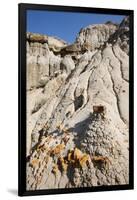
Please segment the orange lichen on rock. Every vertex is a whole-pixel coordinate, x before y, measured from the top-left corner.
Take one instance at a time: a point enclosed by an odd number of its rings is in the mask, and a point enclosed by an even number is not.
[[[77,148],[75,148],[75,149],[71,151],[68,153],[68,157],[67,158],[69,163],[76,165],[74,166],[78,166],[82,167],[88,164],[87,163],[89,160],[90,162],[90,156],[88,154],[84,153],[82,153],[82,151]]]
[[[59,160],[59,165],[61,169],[61,171],[67,171],[68,165],[67,159],[66,161],[63,157],[60,157]]]
[[[105,166],[109,167],[110,164],[112,164],[109,158],[108,157],[100,156],[93,156],[91,159],[93,163],[95,163],[100,164],[98,163],[103,164],[105,164]]]
[[[54,155],[61,153],[61,152],[65,147],[65,145],[64,144],[60,144],[58,145],[54,148],[51,150],[51,154]]]
[[[71,150],[68,154],[67,156],[67,160],[70,162],[73,162],[74,164],[74,151]]]
[[[30,163],[32,167],[36,168],[35,167],[39,164],[39,159],[32,159]]]
[[[90,162],[90,156],[88,154],[84,154],[79,161],[81,167],[88,165],[87,164],[87,162]]]
[[[80,160],[83,155],[83,153],[77,148],[75,148],[74,153],[74,160]]]
[[[58,166],[59,165],[55,164],[52,169],[52,172],[56,175],[58,171],[59,171]]]

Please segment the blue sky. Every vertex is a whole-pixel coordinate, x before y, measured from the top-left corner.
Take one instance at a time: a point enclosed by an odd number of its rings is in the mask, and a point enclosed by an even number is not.
[[[85,27],[91,24],[95,24],[104,23],[107,21],[112,21],[119,24],[124,17],[125,16],[119,15],[97,14],[83,13],[64,12],[50,11],[48,11],[28,10],[27,13],[27,31],[30,32],[39,33],[58,37],[68,42],[68,43],[72,43],[74,42],[77,35],[81,28]]]

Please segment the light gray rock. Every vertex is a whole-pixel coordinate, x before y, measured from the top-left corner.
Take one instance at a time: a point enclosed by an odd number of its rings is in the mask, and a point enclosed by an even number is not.
[[[27,164],[27,190],[61,188],[86,187],[105,185],[129,184],[129,178],[129,120],[128,118],[129,114],[129,64],[128,47],[129,35],[129,20],[127,16],[119,26],[109,21],[104,24],[89,25],[88,27],[81,29],[73,45],[69,45],[60,39],[44,35],[28,33],[27,36],[27,156],[29,156]]]
[[[77,37],[76,41],[82,45],[85,43],[91,45],[90,50],[93,50],[100,47],[109,39],[110,35],[111,35],[116,31],[117,27],[115,24],[107,25],[109,24],[99,24],[95,25],[89,25],[89,26],[85,28],[80,31],[78,36]]]
[[[66,55],[62,60],[60,64],[60,70],[63,71],[64,71],[68,74],[70,74],[72,70],[76,69],[75,68],[75,64],[70,55]]]

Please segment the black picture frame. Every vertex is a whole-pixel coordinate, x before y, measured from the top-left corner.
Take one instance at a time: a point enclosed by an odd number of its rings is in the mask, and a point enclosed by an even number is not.
[[[39,195],[54,194],[68,193],[91,192],[107,191],[120,190],[128,190],[134,188],[134,154],[134,116],[134,71],[133,67],[134,63],[134,32],[133,28],[134,22],[134,10],[111,9],[101,8],[78,7],[64,6],[52,5],[26,4],[22,3],[18,5],[18,18],[19,36],[18,34],[19,47],[18,52],[19,50],[18,59],[19,60],[18,67],[19,65],[18,72],[18,100],[19,104],[18,111],[19,109],[18,117],[19,115],[18,128],[18,152],[19,150],[18,157],[18,195],[21,196]],[[57,189],[40,190],[30,191],[26,191],[26,11],[31,9],[32,10],[42,10],[55,11],[74,12],[93,13],[108,14],[125,15],[129,15],[130,19],[130,42],[129,59],[130,63],[129,76],[130,80],[129,81],[129,111],[130,109],[129,116],[130,121],[129,126],[129,180],[129,184],[125,185],[102,186],[81,188]]]

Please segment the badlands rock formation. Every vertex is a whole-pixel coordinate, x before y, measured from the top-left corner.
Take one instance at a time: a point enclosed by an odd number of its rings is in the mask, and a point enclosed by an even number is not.
[[[129,20],[127,16],[119,25],[108,22],[104,24],[91,25],[85,28],[81,29],[74,44],[70,45],[59,39],[43,35],[31,33],[27,33],[27,156],[27,190],[62,188],[84,187],[91,186],[128,184],[128,180],[129,170],[128,166],[129,162],[129,134],[128,129],[129,117],[129,97],[129,58],[128,54],[129,44]]]

